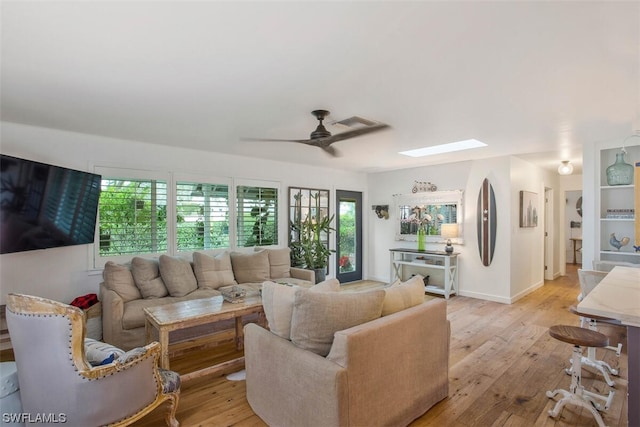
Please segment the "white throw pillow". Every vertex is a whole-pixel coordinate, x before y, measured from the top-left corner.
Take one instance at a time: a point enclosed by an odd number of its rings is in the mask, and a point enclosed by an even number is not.
[[[275,334],[288,340],[290,339],[290,334],[291,322],[295,292],[298,287],[281,284],[269,281],[265,281],[262,285],[262,302],[265,315],[269,325],[269,329]]]

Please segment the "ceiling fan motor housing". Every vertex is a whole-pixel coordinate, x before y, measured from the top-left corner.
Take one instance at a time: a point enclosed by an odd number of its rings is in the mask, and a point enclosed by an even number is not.
[[[325,117],[329,115],[329,111],[325,110],[315,110],[311,112],[320,122],[316,129],[310,135],[310,139],[317,139],[321,138],[330,137],[331,133],[325,128],[322,122]]]

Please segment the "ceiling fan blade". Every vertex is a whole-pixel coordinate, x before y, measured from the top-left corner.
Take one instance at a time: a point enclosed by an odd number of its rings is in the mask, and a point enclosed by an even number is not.
[[[351,130],[333,135],[329,137],[323,138],[317,141],[319,142],[331,144],[335,142],[357,137],[365,134],[377,132],[385,129],[390,127],[389,125],[382,123],[377,123],[377,124],[370,126],[360,128]]]
[[[323,151],[333,157],[340,157],[340,154],[338,150],[337,150],[333,147],[329,145],[329,146],[324,147],[320,147]]]
[[[290,139],[280,139],[262,138],[258,138],[242,137],[241,140],[248,141],[257,141],[278,142],[293,142],[302,143],[306,143],[310,140]]]

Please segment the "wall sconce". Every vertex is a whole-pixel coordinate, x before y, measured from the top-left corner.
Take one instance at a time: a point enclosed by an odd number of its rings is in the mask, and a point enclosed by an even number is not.
[[[564,160],[558,168],[558,173],[561,175],[570,175],[573,171],[573,166],[570,161],[566,160]]]
[[[443,223],[441,226],[441,236],[448,240],[446,241],[445,252],[450,255],[453,251],[453,248],[451,238],[458,238],[458,223]]]
[[[373,205],[372,208],[375,212],[378,218],[388,220],[389,218],[389,205]]]

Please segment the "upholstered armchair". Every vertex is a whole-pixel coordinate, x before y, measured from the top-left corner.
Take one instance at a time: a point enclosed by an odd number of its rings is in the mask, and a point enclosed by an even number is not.
[[[180,378],[175,372],[158,369],[159,344],[155,343],[133,350],[113,362],[100,366],[93,367],[88,363],[84,349],[85,327],[85,316],[83,311],[76,307],[38,297],[10,293],[7,302],[7,322],[17,366],[23,413],[47,418],[42,425],[58,425],[63,417],[66,424],[76,426],[128,425],[141,418],[163,403],[168,402],[167,425],[171,427],[180,426],[175,417],[180,391]]]

